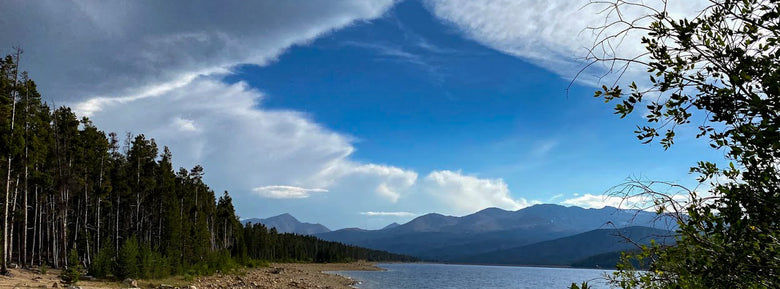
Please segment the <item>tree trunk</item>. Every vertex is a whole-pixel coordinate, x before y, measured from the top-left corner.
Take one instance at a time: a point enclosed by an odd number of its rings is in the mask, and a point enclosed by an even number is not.
[[[8,249],[9,253],[9,260],[13,262],[13,257],[14,239],[15,241],[14,234],[15,221],[13,217],[15,214],[16,208],[16,204],[18,193],[19,178],[17,175],[16,181],[14,187],[14,192],[11,204],[11,212],[10,214],[12,217],[10,221],[9,240],[10,240]]]
[[[105,155],[101,151],[101,156],[100,169],[98,187],[97,211],[96,221],[97,235],[97,240],[95,245],[96,247],[96,252],[102,248],[102,244],[100,241],[101,234],[100,230],[101,220],[100,211],[102,203],[102,199],[103,187],[102,185],[103,181],[103,168]]]
[[[68,266],[67,260],[66,256],[68,248],[67,237],[68,236],[67,231],[68,210],[67,208],[69,201],[69,189],[66,187],[63,193],[62,206],[61,210],[62,214],[61,225],[61,230],[62,242],[60,248],[61,252],[57,255],[62,259],[60,263],[65,265],[63,266]]]
[[[115,219],[115,250],[116,256],[118,256],[119,250],[119,224],[120,204],[120,199],[119,192],[117,192],[116,212]]]
[[[8,248],[8,205],[11,181],[11,172],[12,154],[9,150],[7,161],[7,170],[6,187],[4,201],[3,226],[3,257],[0,266],[0,274],[7,274]],[[11,137],[8,139],[12,139],[14,128],[16,101],[16,93],[11,93],[12,111],[12,115],[10,125],[10,131]],[[17,92],[19,63],[22,50],[18,48],[16,50],[16,55],[14,83],[14,92]]]
[[[84,218],[83,222],[85,238],[86,246],[86,254],[84,262],[88,265],[90,264],[90,239],[87,234],[88,228],[88,214],[89,210],[88,205],[89,205],[88,194],[88,175],[85,167],[85,171],[84,182],[85,183],[84,190],[84,215],[83,213]]]
[[[35,199],[35,206],[33,220],[34,225],[33,228],[32,244],[31,246],[32,250],[32,254],[30,260],[30,265],[34,262],[36,255],[35,256],[37,242],[38,230],[39,201],[37,193],[38,189],[36,184],[34,191],[35,193],[34,197]]]
[[[27,258],[28,226],[28,199],[29,155],[28,151],[29,145],[28,135],[29,127],[29,121],[30,117],[29,112],[29,87],[27,87],[25,97],[25,114],[24,137],[25,141],[24,158],[24,185],[23,208],[23,225],[21,233],[21,238],[22,242],[20,247],[22,252],[21,263],[22,268],[27,267],[28,262]]]
[[[96,220],[97,220],[96,224],[97,234],[96,232],[97,238],[97,240],[95,245],[96,247],[96,254],[101,248],[102,250],[102,245],[100,242],[100,227],[101,221],[100,217],[101,201],[101,197],[99,196],[97,200],[97,207]]]

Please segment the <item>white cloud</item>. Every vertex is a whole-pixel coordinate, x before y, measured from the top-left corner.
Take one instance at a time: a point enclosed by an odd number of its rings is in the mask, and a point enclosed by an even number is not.
[[[564,205],[575,206],[586,208],[603,208],[607,206],[615,207],[620,208],[626,208],[625,200],[621,197],[608,195],[602,195],[584,194],[584,195],[562,201],[563,202],[559,202]]]
[[[370,216],[382,216],[401,217],[410,217],[418,215],[410,212],[378,212],[368,211],[366,212],[360,212],[361,215]]]
[[[396,203],[406,192],[407,194],[416,182],[418,176],[416,172],[395,167],[375,164],[360,164],[349,161],[344,161],[335,166],[323,171],[315,177],[317,178],[332,179],[349,179],[348,183],[339,184],[341,187],[352,186],[364,188],[373,188],[376,195],[392,203]]]
[[[467,36],[487,46],[511,55],[523,58],[548,69],[566,78],[571,78],[582,68],[584,59],[597,37],[592,31],[585,28],[602,26],[606,22],[616,20],[615,15],[600,13],[606,6],[598,4],[587,5],[589,0],[528,0],[524,1],[506,0],[427,0],[427,5],[436,16],[452,24]],[[613,42],[618,56],[635,56],[645,52],[639,41],[642,35],[635,33],[629,35],[618,45],[617,41]],[[670,1],[668,6],[673,15],[692,15],[703,7],[709,1],[695,0],[693,1]],[[646,12],[632,6],[626,6],[624,10],[624,18],[631,19]],[[647,5],[658,7],[664,3],[660,1],[645,1]],[[581,80],[594,81],[598,75],[584,76]],[[615,32],[624,27],[615,27],[606,34]]]
[[[666,212],[679,212],[684,213],[684,209],[690,202],[690,196],[685,192],[674,192],[672,193],[655,191],[655,193],[646,192],[634,194],[606,194],[600,195],[586,194],[561,201],[560,204],[585,208],[603,208],[607,206],[624,209],[631,209],[649,211],[655,212],[659,205],[663,205]],[[665,201],[662,203],[656,203],[656,200]],[[669,202],[670,197],[673,204]]]
[[[267,198],[278,199],[291,199],[308,198],[311,193],[329,192],[325,189],[309,189],[298,187],[292,186],[274,185],[272,186],[266,186],[258,187],[253,189],[254,192],[261,197]]]
[[[440,171],[432,171],[425,179],[424,190],[449,206],[452,212],[461,214],[470,213],[489,207],[496,207],[511,210],[517,210],[539,202],[532,202],[522,198],[516,199],[511,196],[507,184],[501,179],[484,179],[473,176],[464,175],[460,172],[445,170]]]
[[[255,107],[262,98],[262,94],[243,83],[227,84],[212,78],[204,77],[196,79],[180,88],[155,96],[122,103],[106,103],[102,110],[95,112],[92,118],[104,130],[117,132],[121,135],[127,131],[146,134],[149,138],[157,138],[157,143],[172,147],[176,164],[189,167],[200,163],[206,167],[206,177],[213,182],[215,189],[229,188],[233,190],[249,191],[253,188],[281,184],[310,188],[322,188],[328,175],[308,181],[309,177],[328,170],[334,163],[339,167],[355,165],[345,160],[354,150],[348,137],[331,131],[311,121],[298,111],[266,110]],[[192,132],[193,127],[197,133]]]
[[[196,132],[198,130],[193,120],[179,117],[175,117],[173,120],[173,125],[177,128],[182,131],[192,132]]]
[[[562,194],[557,194],[553,196],[547,201],[551,202],[561,198],[565,195]]]

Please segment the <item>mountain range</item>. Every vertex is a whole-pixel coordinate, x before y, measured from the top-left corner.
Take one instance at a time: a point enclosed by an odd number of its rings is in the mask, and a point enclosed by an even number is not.
[[[418,217],[404,224],[393,223],[379,230],[367,230],[356,228],[349,228],[332,231],[319,224],[302,223],[288,214],[265,219],[251,219],[242,222],[259,222],[283,232],[313,235],[325,240],[333,241],[401,254],[414,256],[427,261],[490,264],[577,266],[591,266],[596,263],[601,266],[614,266],[621,251],[635,250],[637,245],[648,244],[652,238],[659,244],[671,244],[676,224],[672,218],[640,210],[629,210],[607,207],[600,209],[589,209],[548,204],[543,204],[512,211],[495,208],[490,208],[462,217],[449,216],[433,213]],[[636,243],[628,243],[625,237],[629,238]]]

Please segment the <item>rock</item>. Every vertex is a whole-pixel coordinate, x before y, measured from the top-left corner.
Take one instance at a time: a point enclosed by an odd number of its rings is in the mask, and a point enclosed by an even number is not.
[[[134,288],[138,287],[137,285],[137,281],[133,279],[129,278],[126,279],[122,281],[122,285],[124,285],[129,286]]]
[[[190,289],[197,289],[197,287],[193,285],[191,285],[187,288]]]
[[[70,289],[81,289],[81,287],[73,285],[71,285],[67,288]]]
[[[52,288],[59,288],[59,284],[56,282],[54,282],[52,286]]]
[[[174,287],[172,285],[162,284],[157,287],[159,289],[173,289]]]

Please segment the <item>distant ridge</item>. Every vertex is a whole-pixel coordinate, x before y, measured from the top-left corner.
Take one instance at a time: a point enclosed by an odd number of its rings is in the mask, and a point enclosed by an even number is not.
[[[255,218],[242,220],[241,224],[252,223],[256,224],[259,223],[265,225],[268,229],[274,228],[281,233],[293,233],[303,235],[314,235],[316,234],[330,232],[331,230],[321,224],[303,223],[299,221],[294,217],[287,213],[285,213],[280,215],[268,218],[262,219]]]
[[[472,263],[484,263],[508,265],[542,265],[569,266],[583,264],[583,260],[596,257],[605,258],[603,254],[614,254],[607,258],[606,264],[600,266],[614,268],[620,256],[619,251],[635,251],[641,249],[636,245],[648,245],[652,239],[658,244],[667,245],[674,243],[673,232],[666,230],[657,229],[646,227],[635,226],[618,229],[598,229],[575,235],[536,243],[515,248],[500,250],[468,257],[460,261]],[[625,238],[631,239],[633,243],[627,242]]]
[[[490,208],[462,217],[449,216],[433,213],[418,217],[407,223],[378,230],[363,230],[345,229],[315,234],[322,239],[419,257],[424,260],[450,262],[476,262],[478,258],[480,263],[499,263],[500,260],[492,260],[489,256],[484,258],[476,256],[502,250],[507,250],[537,243],[571,236],[595,230],[620,229],[630,227],[643,227],[668,233],[677,227],[670,217],[660,217],[653,212],[634,210],[626,210],[609,207],[598,209],[588,209],[548,204],[530,206],[517,211],[508,211],[497,208]],[[594,248],[592,252],[603,253],[619,249],[610,249],[611,244],[602,244],[605,250]],[[571,257],[579,260],[591,255]],[[571,259],[567,256],[563,261],[571,263]]]

